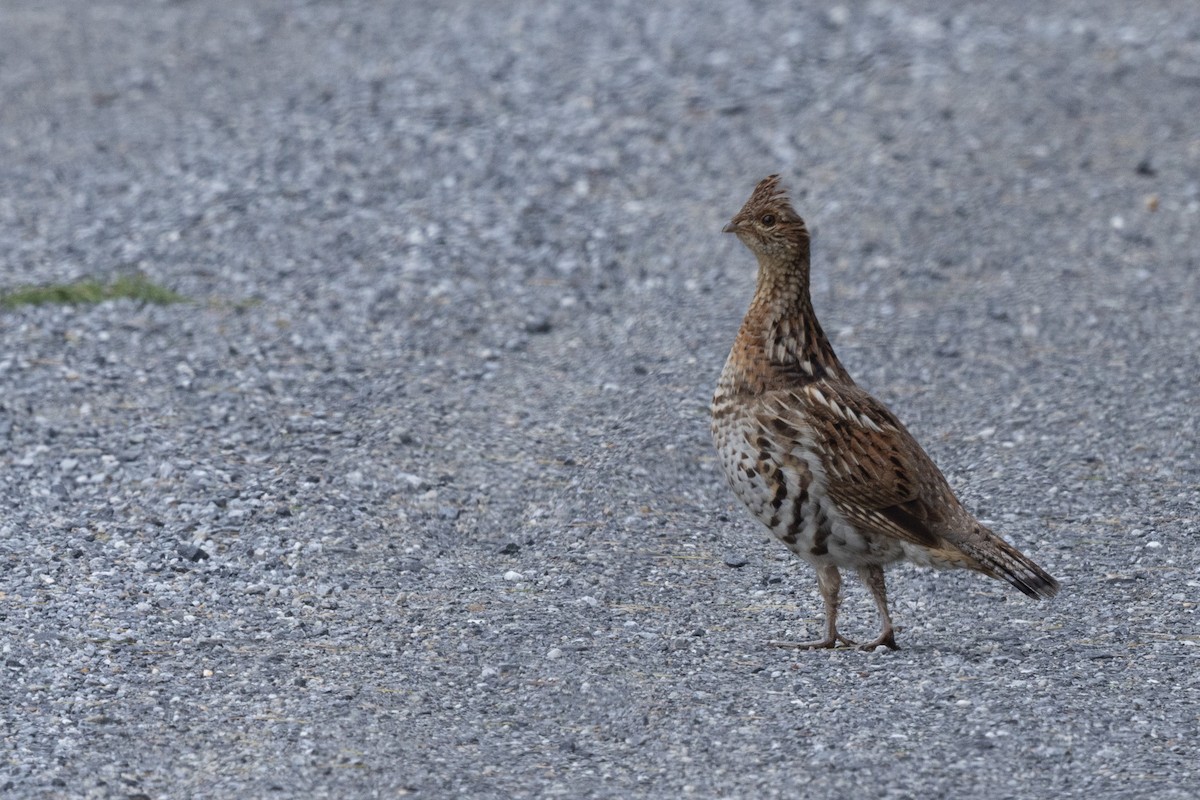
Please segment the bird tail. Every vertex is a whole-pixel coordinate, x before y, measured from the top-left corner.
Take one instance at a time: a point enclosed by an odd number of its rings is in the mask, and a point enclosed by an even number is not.
[[[977,542],[963,543],[959,546],[980,564],[978,569],[988,576],[1006,581],[1031,598],[1038,600],[1055,596],[1060,588],[1059,582],[1034,562],[1010,544],[982,526],[978,526],[976,533],[981,535]]]

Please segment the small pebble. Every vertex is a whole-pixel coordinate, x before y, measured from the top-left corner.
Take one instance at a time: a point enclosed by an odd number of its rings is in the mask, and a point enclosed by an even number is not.
[[[184,559],[195,563],[210,558],[209,553],[196,545],[188,544],[180,544],[176,549],[176,553]]]
[[[535,334],[544,334],[549,333],[552,329],[552,323],[550,317],[543,315],[535,315],[527,318],[523,329],[528,333]]]
[[[424,479],[416,474],[404,472],[400,472],[396,474],[396,478],[403,484],[414,491],[420,491],[426,487],[426,483]]]

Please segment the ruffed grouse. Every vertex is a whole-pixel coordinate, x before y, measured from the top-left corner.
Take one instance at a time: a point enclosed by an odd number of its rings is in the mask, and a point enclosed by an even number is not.
[[[809,290],[810,236],[774,174],[760,182],[743,208],[723,230],[735,234],[758,260],[757,288],[719,380],[712,404],[712,433],[726,477],[737,496],[794,553],[814,566],[825,605],[825,636],[817,641],[778,645],[802,648],[829,648],[855,644],[837,632],[836,621],[842,568],[855,568],[872,595],[883,623],[879,637],[862,648],[897,647],[886,599],[884,565],[905,560],[924,566],[971,569],[1008,582],[1033,599],[1053,596],[1060,586],[1053,577],[978,521],[960,503],[940,471],[897,418],[884,405],[856,385],[837,358],[814,313]]]

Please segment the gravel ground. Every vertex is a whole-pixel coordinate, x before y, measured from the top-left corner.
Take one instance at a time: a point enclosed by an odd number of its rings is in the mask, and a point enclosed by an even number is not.
[[[1193,1],[953,4],[914,0],[803,8],[794,3],[157,2],[64,0],[0,6],[0,288],[141,273],[192,301],[157,307],[130,302],[0,309],[0,794],[7,798],[446,797],[1196,797],[1200,792],[1200,459],[1196,456],[1200,293],[1200,16]],[[1063,581],[1061,597],[1040,605],[979,576],[896,568],[889,579],[903,651],[873,653],[776,651],[767,640],[815,634],[822,611],[812,571],[766,537],[722,483],[707,434],[706,405],[753,285],[753,258],[719,229],[765,173],[782,172],[815,230],[814,303],[849,369],[907,421],[969,505]],[[843,618],[848,635],[872,633],[877,622],[865,592],[852,580]]]

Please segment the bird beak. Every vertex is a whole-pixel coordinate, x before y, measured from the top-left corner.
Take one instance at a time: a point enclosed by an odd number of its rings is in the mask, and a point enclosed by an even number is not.
[[[722,228],[722,232],[727,233],[737,233],[740,228],[741,227],[732,221]]]

